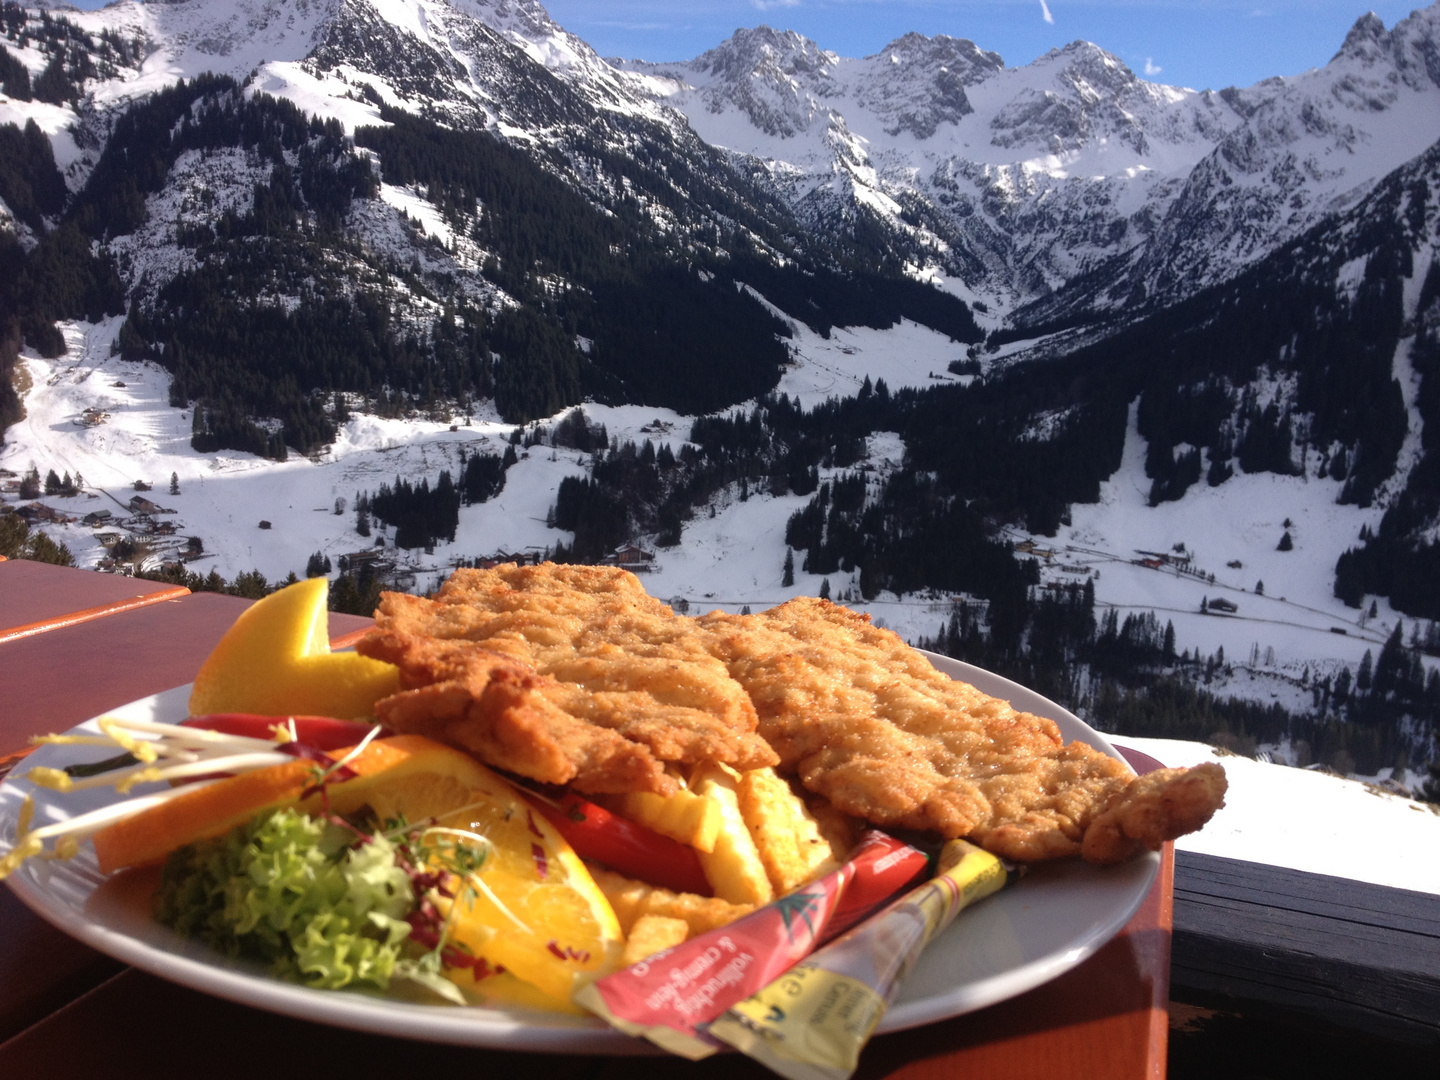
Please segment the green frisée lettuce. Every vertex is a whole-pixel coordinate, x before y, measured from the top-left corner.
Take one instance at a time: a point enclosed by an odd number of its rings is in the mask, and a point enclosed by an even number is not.
[[[157,918],[177,932],[203,941],[226,956],[267,963],[277,975],[315,988],[387,990],[395,980],[419,984],[453,1002],[465,1002],[455,985],[441,975],[441,949],[428,947],[412,937],[414,913],[424,904],[394,843],[382,833],[369,836],[287,808],[257,818],[223,836],[178,850],[166,863],[157,900]]]

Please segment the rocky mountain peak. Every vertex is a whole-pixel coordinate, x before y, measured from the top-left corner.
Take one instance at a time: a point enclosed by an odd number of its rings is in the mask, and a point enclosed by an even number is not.
[[[1347,66],[1367,75],[1379,67],[1381,77],[1390,70],[1396,71],[1410,88],[1421,89],[1428,85],[1440,85],[1440,10],[1434,6],[1414,12],[1388,32],[1382,20],[1372,12],[1360,17],[1352,27],[1330,66]]]
[[[1383,20],[1373,12],[1367,12],[1358,19],[1349,31],[1341,48],[1336,55],[1336,59],[1347,56],[1368,58],[1382,52],[1387,52],[1390,44],[1390,33],[1386,30]]]
[[[959,78],[966,86],[974,86],[1004,68],[1004,62],[1000,54],[982,49],[973,41],[941,34],[929,37],[913,31],[892,41],[876,54],[877,58],[887,59],[897,65],[917,65],[936,71],[943,68]]]
[[[471,15],[499,29],[525,29],[539,33],[552,33],[559,29],[545,8],[536,0],[450,0],[450,6],[460,11]]]
[[[1056,77],[1076,90],[1081,96],[1090,100],[1120,97],[1134,90],[1141,81],[1123,61],[1094,43],[1078,40],[1058,50],[1053,50],[1037,62],[1037,66],[1052,65],[1056,70]]]
[[[831,71],[840,59],[798,33],[764,26],[737,30],[732,37],[683,66],[683,79],[702,88],[702,99],[708,112],[718,114],[732,108],[739,110],[759,130],[773,137],[788,138],[809,130],[812,124],[827,113],[820,99],[829,91]]]
[[[1176,99],[1176,91],[1142,81],[1121,60],[1090,42],[1078,41],[1043,56],[1032,65],[1036,76],[996,111],[991,120],[992,144],[1004,148],[1036,145],[1056,154],[1075,151],[1102,139],[1115,138],[1142,156],[1149,152],[1150,140],[1157,135],[1171,142],[1161,115]]]
[[[794,31],[779,31],[764,24],[754,28],[740,28],[722,44],[698,57],[692,64],[696,71],[707,72],[717,79],[732,82],[755,76],[768,80],[823,78],[839,59],[835,53],[823,50],[814,42]]]
[[[905,132],[920,140],[930,140],[944,122],[955,123],[974,111],[965,89],[983,82],[1005,67],[999,54],[982,50],[973,42],[944,35],[929,37],[912,32],[892,41],[878,53],[857,62],[857,74],[852,80],[857,103],[873,112],[891,137]]]

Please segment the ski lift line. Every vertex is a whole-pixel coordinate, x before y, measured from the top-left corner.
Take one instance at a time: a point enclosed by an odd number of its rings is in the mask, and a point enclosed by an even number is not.
[[[1287,598],[1253,593],[1242,586],[1235,586],[1217,580],[1213,582],[1204,582],[1208,587],[1217,591],[1225,591],[1276,604],[1281,604],[1314,614],[1333,621],[1342,621],[1333,612],[1288,600]],[[1176,573],[1176,577],[1194,576]],[[1136,565],[1128,560],[1123,560],[1129,565]]]
[[[1118,610],[1160,612],[1194,615],[1202,614],[1197,610],[1192,608],[1177,608],[1146,604],[1126,604],[1102,601],[1096,599],[1095,606]],[[1331,629],[1273,619],[1267,619],[1247,615],[1227,614],[1214,617],[1232,621],[1239,621],[1272,625],[1329,634]],[[1384,645],[1385,638],[1380,636],[1362,637],[1363,631],[1357,631],[1347,635],[1355,639]]]

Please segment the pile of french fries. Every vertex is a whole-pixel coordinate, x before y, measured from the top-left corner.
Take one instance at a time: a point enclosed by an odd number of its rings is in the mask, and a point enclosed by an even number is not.
[[[677,776],[683,790],[668,798],[644,792],[598,798],[609,810],[696,849],[714,895],[710,897],[672,891],[593,867],[595,879],[610,901],[628,939],[624,961],[627,965],[731,921],[843,865],[858,837],[858,823],[821,802],[809,804],[771,767],[740,773],[722,764],[699,765],[689,777]]]

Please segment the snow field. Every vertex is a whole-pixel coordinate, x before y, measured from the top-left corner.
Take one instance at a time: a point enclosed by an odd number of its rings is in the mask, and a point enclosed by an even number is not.
[[[1097,605],[1114,605],[1123,615],[1153,610],[1159,622],[1174,621],[1177,649],[1211,655],[1222,647],[1230,664],[1247,661],[1253,646],[1276,653],[1274,667],[1298,678],[1309,664],[1312,676],[1359,662],[1367,648],[1377,655],[1400,616],[1382,599],[1376,620],[1367,619],[1368,608],[1350,609],[1332,595],[1335,562],[1345,550],[1358,545],[1361,525],[1377,529],[1383,510],[1335,503],[1342,484],[1334,480],[1239,472],[1214,489],[1202,478],[1178,501],[1147,505],[1151,481],[1144,473],[1145,441],[1137,431],[1133,406],[1121,468],[1102,484],[1099,503],[1073,505],[1071,526],[1063,526],[1055,538],[1036,538],[1037,543],[1057,550],[1046,580],[1084,580],[1061,567],[1080,567],[1100,575],[1095,583]],[[1135,565],[1144,551],[1174,556],[1177,543],[1204,577]],[[1202,599],[1233,601],[1235,614],[1200,614]],[[1294,549],[1283,552],[1276,549],[1286,530],[1291,534]]]

